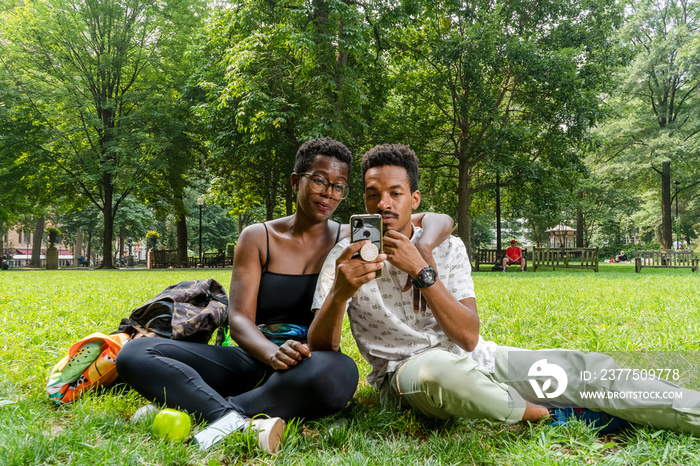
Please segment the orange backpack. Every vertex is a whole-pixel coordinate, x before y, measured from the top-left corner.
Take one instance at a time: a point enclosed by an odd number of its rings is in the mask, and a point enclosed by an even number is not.
[[[46,389],[51,400],[56,404],[69,403],[78,398],[84,390],[108,386],[115,382],[118,376],[115,363],[117,354],[125,343],[129,341],[129,335],[125,333],[107,335],[100,333],[94,333],[77,342],[70,347],[68,355],[52,368]]]

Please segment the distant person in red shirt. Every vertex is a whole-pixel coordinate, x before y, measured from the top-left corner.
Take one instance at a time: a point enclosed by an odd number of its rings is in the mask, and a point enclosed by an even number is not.
[[[522,253],[521,248],[517,247],[517,243],[516,239],[511,241],[511,246],[507,248],[505,252],[505,256],[503,259],[503,272],[506,272],[508,265],[516,263],[521,265],[521,271],[524,272],[526,268],[526,260]]]

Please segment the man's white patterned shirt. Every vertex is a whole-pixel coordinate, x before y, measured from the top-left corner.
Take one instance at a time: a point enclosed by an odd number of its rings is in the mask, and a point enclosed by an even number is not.
[[[365,284],[348,303],[347,310],[352,332],[362,356],[370,363],[372,370],[367,379],[370,384],[379,387],[387,373],[393,372],[408,359],[431,349],[442,349],[458,355],[470,355],[486,372],[493,372],[496,344],[481,338],[473,352],[469,353],[450,340],[441,329],[429,307],[425,313],[413,313],[413,288],[406,292],[401,292],[407,281],[407,274],[385,261],[382,277]],[[449,292],[458,300],[475,297],[470,265],[465,246],[459,238],[451,236],[433,250],[439,278]],[[327,257],[317,283],[312,308],[320,309],[334,282],[336,260],[349,243],[349,238],[337,244]],[[423,234],[421,228],[414,227],[413,243]]]

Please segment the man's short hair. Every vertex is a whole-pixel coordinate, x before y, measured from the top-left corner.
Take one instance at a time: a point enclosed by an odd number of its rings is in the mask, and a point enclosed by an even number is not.
[[[314,139],[304,142],[298,150],[296,155],[294,169],[294,173],[303,173],[307,171],[313,163],[317,156],[321,155],[335,158],[346,164],[349,172],[351,171],[353,156],[349,149],[343,144],[329,137]]]
[[[419,163],[415,152],[408,146],[401,144],[382,144],[374,147],[368,151],[362,156],[361,165],[363,180],[367,170],[377,167],[388,166],[396,166],[404,168],[408,174],[411,192],[418,191],[418,175]]]

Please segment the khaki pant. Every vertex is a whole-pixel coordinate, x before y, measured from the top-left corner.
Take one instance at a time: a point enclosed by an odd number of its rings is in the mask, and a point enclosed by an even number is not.
[[[399,401],[403,405],[412,407],[427,416],[444,419],[453,416],[475,419],[486,419],[510,422],[521,421],[525,408],[525,400],[550,407],[585,407],[595,411],[602,411],[629,421],[669,430],[700,436],[700,392],[681,388],[665,380],[634,380],[630,377],[618,377],[614,380],[594,381],[583,381],[580,374],[585,371],[590,374],[608,374],[619,368],[611,358],[603,354],[564,350],[549,350],[533,351],[499,346],[496,353],[494,373],[483,371],[471,357],[460,357],[443,350],[433,350],[409,359],[393,373],[388,374],[379,391],[383,402]],[[528,370],[543,359],[564,369],[568,376],[568,384],[563,393],[554,399],[536,397]],[[674,398],[648,398],[631,396],[642,392],[649,393],[673,392]],[[616,396],[606,400],[585,398],[581,392],[604,392]]]

